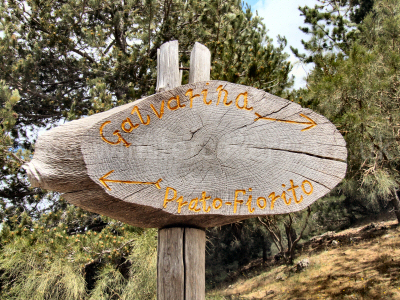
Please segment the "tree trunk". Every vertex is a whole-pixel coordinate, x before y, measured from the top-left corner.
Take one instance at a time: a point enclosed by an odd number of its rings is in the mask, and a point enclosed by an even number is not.
[[[397,192],[397,190],[394,190],[394,198],[390,201],[394,209],[394,211],[398,221],[398,224],[400,224],[400,201]]]
[[[267,248],[266,250],[267,244],[264,237],[262,237],[262,249],[263,253],[262,257],[263,261],[263,264],[266,263],[267,259]]]

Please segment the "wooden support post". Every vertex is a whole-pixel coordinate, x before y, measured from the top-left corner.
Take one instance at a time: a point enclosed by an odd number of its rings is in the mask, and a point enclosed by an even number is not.
[[[157,300],[205,300],[205,231],[201,229],[184,227],[173,227],[169,228],[159,229],[158,235]],[[191,84],[198,81],[205,81],[210,79],[210,52],[206,47],[196,42],[191,54],[189,80]],[[175,43],[169,46],[162,45],[158,57],[158,70],[161,73],[157,75],[157,91],[165,90],[177,86],[175,81],[169,83],[169,80],[175,80],[175,75],[165,75],[170,73],[168,67],[171,60],[169,56],[178,57],[178,51],[177,40],[166,44]],[[172,73],[176,73],[179,79],[179,64],[174,61]]]
[[[193,83],[201,81],[205,81],[210,80],[211,60],[211,55],[209,49],[205,46],[197,42],[196,42],[191,53],[190,62],[189,83]]]
[[[200,229],[192,228],[173,227],[171,228],[160,229],[158,233],[158,256],[157,260],[158,264],[157,277],[157,300],[205,300],[205,231]]]
[[[178,41],[174,40],[163,44],[157,52],[157,81],[156,92],[161,92],[167,90],[169,90],[181,85],[179,70],[179,60]]]
[[[157,300],[171,300],[173,299],[180,300],[185,300],[185,286],[184,243],[184,228],[176,227],[178,228],[171,228],[159,229],[158,234],[158,245],[157,268]]]
[[[185,300],[205,300],[205,245],[206,241],[205,230],[198,229],[194,228],[185,228],[184,237],[184,250],[185,272]]]

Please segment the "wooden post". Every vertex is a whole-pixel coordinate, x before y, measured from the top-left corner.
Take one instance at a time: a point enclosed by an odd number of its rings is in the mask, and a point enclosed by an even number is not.
[[[158,235],[157,282],[157,300],[205,300],[205,231],[201,229],[185,227],[173,227],[167,228],[159,229]],[[176,60],[169,57],[178,57],[178,41],[173,41],[166,44],[173,44],[168,46],[162,45],[158,57],[158,71],[160,72],[157,76],[157,91],[164,89],[176,87],[176,78],[179,74],[179,64],[175,63]],[[207,47],[196,42],[191,54],[189,79],[190,83],[202,81],[210,80],[210,53]]]
[[[198,229],[194,228],[185,228],[184,237],[184,251],[185,273],[185,300],[205,300],[205,245],[206,241],[205,230]]]
[[[156,91],[159,92],[172,89],[180,85],[181,85],[179,70],[179,60],[178,41],[174,40],[163,44],[157,52],[157,82]]]
[[[158,234],[158,245],[157,268],[157,300],[166,300],[170,299],[183,300],[185,299],[185,280],[184,247],[184,228],[177,227],[175,228],[171,228],[159,229]]]
[[[200,229],[192,228],[174,227],[168,228],[160,229],[158,233],[158,255],[157,262],[158,266],[157,273],[157,300],[205,300],[205,231]]]
[[[200,43],[196,42],[191,53],[190,62],[189,83],[193,83],[201,81],[205,81],[210,80],[211,60],[211,54],[208,48]]]

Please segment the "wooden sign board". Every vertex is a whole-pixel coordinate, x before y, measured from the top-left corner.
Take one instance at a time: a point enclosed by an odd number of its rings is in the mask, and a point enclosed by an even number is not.
[[[139,100],[114,109],[63,125],[48,132],[39,138],[33,160],[25,167],[33,185],[61,192],[66,200],[83,208],[118,219],[129,224],[144,227],[162,227],[174,225],[188,225],[202,227],[217,226],[260,215],[289,213],[302,210],[327,193],[345,177],[347,152],[345,141],[334,125],[324,117],[297,104],[251,87],[220,81],[208,81],[186,85]]]

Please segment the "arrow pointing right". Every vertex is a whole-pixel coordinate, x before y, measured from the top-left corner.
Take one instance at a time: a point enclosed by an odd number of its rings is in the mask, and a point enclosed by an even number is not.
[[[279,122],[295,124],[309,125],[311,125],[307,127],[301,130],[301,131],[305,131],[314,128],[317,124],[317,123],[307,116],[303,114],[298,114],[302,117],[308,120],[310,122],[303,122],[288,120],[277,119],[273,118],[263,117],[259,114],[257,113],[254,114],[258,117],[253,121],[257,121],[261,119]]]

